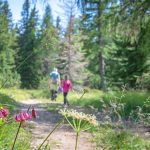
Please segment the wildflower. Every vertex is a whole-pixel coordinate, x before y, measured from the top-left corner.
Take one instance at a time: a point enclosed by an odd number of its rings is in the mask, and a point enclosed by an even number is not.
[[[85,92],[83,93],[88,93],[90,91],[87,89],[82,90]]]
[[[9,110],[5,108],[1,107],[0,112],[0,118],[4,118],[9,114]]]
[[[30,105],[27,111],[28,112],[20,112],[20,114],[16,114],[15,116],[15,120],[18,122],[20,122],[18,128],[17,133],[16,131],[16,136],[15,136],[13,144],[11,149],[13,150],[18,136],[20,129],[20,128],[24,126],[25,121],[30,120],[30,114],[28,113],[31,106],[32,105]],[[34,117],[35,119],[36,115],[34,108],[32,110],[32,117]]]
[[[19,122],[25,121],[30,119],[30,115],[31,114],[27,113],[20,112],[20,114],[15,115],[15,119],[18,123]]]
[[[95,116],[90,114],[85,114],[82,112],[77,112],[76,110],[72,110],[62,109],[64,110],[60,110],[60,115],[61,113],[64,117],[65,115],[65,118],[70,118],[82,121],[82,122],[86,122],[87,124],[94,125],[94,126],[98,125],[98,123]]]
[[[84,131],[88,130],[93,126],[97,126],[98,124],[97,120],[96,122],[96,117],[93,115],[89,114],[85,114],[82,112],[78,112],[75,110],[70,110],[62,109],[64,110],[60,110],[60,114],[62,114],[70,125],[74,130],[76,134],[76,137],[75,150],[77,150],[77,147],[78,139],[80,131]]]
[[[4,118],[4,116],[2,112],[0,110],[0,118]]]
[[[36,118],[37,116],[37,114],[35,110],[34,109],[33,107],[32,109],[32,118]]]
[[[30,114],[26,112],[20,112],[20,114],[16,114],[15,116],[15,120],[18,122],[20,122],[18,128],[17,133],[16,131],[16,136],[15,136],[13,144],[11,150],[14,150],[14,147],[19,133],[20,129],[20,128],[24,126],[25,121],[30,119]]]

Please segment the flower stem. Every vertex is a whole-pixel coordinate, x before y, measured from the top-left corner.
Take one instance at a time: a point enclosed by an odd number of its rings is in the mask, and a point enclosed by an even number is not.
[[[31,105],[30,105],[27,110],[27,114],[28,113],[31,107]]]
[[[83,93],[79,99],[77,100],[81,100],[85,93],[84,91]]]
[[[40,149],[42,146],[50,136],[60,125],[64,120],[63,118],[58,124],[57,123],[53,130],[49,133],[42,143],[37,150],[41,150]]]
[[[22,123],[22,121],[21,121],[18,128],[14,141],[13,145],[11,149],[12,150],[13,150],[18,136]]]
[[[78,139],[79,133],[77,130],[76,135],[76,141],[75,146],[75,150],[77,150]]]

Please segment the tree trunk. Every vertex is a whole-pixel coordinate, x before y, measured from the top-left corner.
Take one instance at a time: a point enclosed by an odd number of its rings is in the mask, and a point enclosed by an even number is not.
[[[99,52],[99,71],[101,80],[100,84],[100,88],[105,91],[106,90],[106,86],[105,75],[105,62],[102,52]]]
[[[98,58],[99,62],[99,72],[101,81],[100,82],[100,89],[104,90],[105,92],[106,88],[105,75],[105,61],[103,55],[102,48],[101,48],[103,44],[101,38],[101,18],[100,20],[101,16],[101,8],[102,10],[101,5],[101,0],[99,0],[97,10],[98,8],[98,28],[99,34],[98,38],[99,44],[99,56],[98,54],[99,60]]]
[[[72,15],[72,11],[70,15],[69,27],[68,40],[69,45],[68,56],[68,74],[71,81],[73,80],[71,74],[71,53],[72,49],[71,51],[72,47],[72,43],[71,38],[73,32],[74,24],[74,16]]]

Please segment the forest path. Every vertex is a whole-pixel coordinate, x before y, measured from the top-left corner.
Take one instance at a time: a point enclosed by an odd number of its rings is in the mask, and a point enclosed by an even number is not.
[[[52,103],[49,102],[45,103],[47,102],[37,99],[28,99],[30,100],[22,101],[20,106],[22,111],[23,110],[26,111],[31,104],[35,109],[37,111],[38,117],[36,119],[29,121],[29,126],[32,134],[31,145],[31,150],[35,149],[42,143],[45,138],[53,129],[57,123],[61,120],[61,116],[57,113],[55,112],[51,112],[47,111],[46,107]],[[75,134],[70,126],[66,124],[64,124],[54,131],[54,132],[48,139],[45,144],[46,146],[46,144],[50,145],[50,147],[46,149],[46,148],[43,149],[50,150],[73,150],[75,145]],[[95,148],[94,144],[91,141],[92,134],[86,132],[82,132],[79,137],[78,146],[78,150],[94,150]]]

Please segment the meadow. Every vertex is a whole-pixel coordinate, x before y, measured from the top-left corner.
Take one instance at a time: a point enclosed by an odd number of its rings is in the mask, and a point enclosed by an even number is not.
[[[130,118],[131,112],[135,111],[136,113],[138,107],[144,108],[142,113],[149,113],[150,109],[148,107],[144,107],[145,102],[149,102],[150,93],[144,92],[134,91],[114,92],[112,91],[104,93],[104,92],[97,90],[89,90],[82,96],[83,93],[71,92],[69,93],[68,98],[72,109],[73,108],[83,108],[83,110],[89,110],[90,113],[92,109],[96,113],[101,112],[104,114],[106,107],[111,112],[109,117],[111,118],[112,114],[114,115],[119,114],[117,120],[118,122],[121,116],[122,121],[126,120]],[[148,149],[150,148],[150,144],[146,138],[146,140],[141,137],[131,133],[123,124],[117,125],[112,123],[115,120],[111,120],[112,122],[103,122],[100,120],[100,126],[93,128],[89,131],[94,135],[91,141],[95,143],[97,147],[101,147],[112,150],[131,150]],[[16,107],[20,104],[22,100],[37,99],[50,103],[46,106],[48,111],[50,111],[54,113],[58,113],[63,107],[63,99],[62,94],[58,94],[58,99],[55,103],[49,99],[50,95],[49,91],[37,90],[31,90],[9,89],[2,89],[0,95],[0,100],[1,106],[6,105],[10,110],[10,114],[14,114],[16,110]],[[0,139],[1,143],[1,147],[5,148],[9,148],[13,141],[18,124],[13,122],[1,126],[0,129],[1,134]],[[31,135],[32,137],[30,130],[26,127],[20,129],[20,135],[16,144],[16,149],[21,150],[26,149],[26,150],[30,149]],[[123,109],[117,109],[121,106],[123,103]],[[137,112],[135,119],[139,117]],[[142,120],[138,120],[139,122]],[[25,147],[22,145],[26,145]]]

